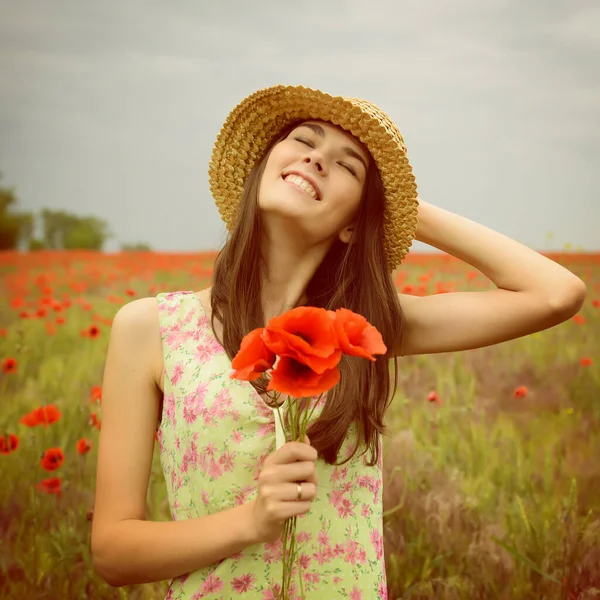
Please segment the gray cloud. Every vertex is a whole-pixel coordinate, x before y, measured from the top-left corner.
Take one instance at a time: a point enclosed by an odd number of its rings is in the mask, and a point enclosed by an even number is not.
[[[110,221],[118,242],[143,240],[162,250],[213,248],[221,243],[224,231],[208,191],[207,166],[214,139],[229,110],[249,92],[276,83],[301,83],[337,94],[368,98],[390,114],[404,134],[423,198],[484,223],[539,249],[547,247],[546,234],[552,230],[558,248],[566,241],[599,251],[600,197],[600,7],[594,2],[521,3],[514,0],[461,0],[454,3],[381,1],[277,2],[149,2],[98,3],[62,0],[45,4],[0,0],[0,165],[7,182],[15,186],[25,207],[34,210],[46,206],[99,215]]]

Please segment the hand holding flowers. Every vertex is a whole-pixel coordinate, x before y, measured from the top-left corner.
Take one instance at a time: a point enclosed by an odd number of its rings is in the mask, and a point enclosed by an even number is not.
[[[270,320],[267,326],[250,331],[242,341],[239,351],[232,361],[233,372],[231,378],[252,381],[266,373],[270,378],[267,390],[275,393],[275,400],[283,393],[288,397],[287,410],[289,429],[286,433],[286,441],[296,441],[305,440],[307,427],[315,407],[309,412],[309,400],[316,396],[320,397],[335,386],[340,380],[339,362],[343,354],[375,361],[375,355],[382,355],[388,352],[379,331],[362,316],[344,308],[333,311],[322,308],[301,306],[290,310]],[[283,532],[283,580],[281,588],[281,600],[288,600],[290,591],[292,568],[297,557],[296,538],[296,516],[286,520]],[[285,429],[278,406],[277,411],[281,424]],[[300,588],[302,596],[302,579],[300,575]],[[290,401],[303,399],[308,402]]]

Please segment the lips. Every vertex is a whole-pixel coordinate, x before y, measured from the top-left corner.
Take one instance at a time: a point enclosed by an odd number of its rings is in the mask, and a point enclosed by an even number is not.
[[[313,178],[306,174],[299,171],[288,171],[282,174],[282,179],[285,180],[289,175],[293,175],[302,179],[312,187],[317,197],[316,200],[321,201],[322,197],[322,193],[317,183]]]

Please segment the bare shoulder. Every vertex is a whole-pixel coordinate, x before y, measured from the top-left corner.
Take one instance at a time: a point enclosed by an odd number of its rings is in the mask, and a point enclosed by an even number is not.
[[[139,361],[137,365],[146,367],[157,383],[160,384],[163,366],[161,336],[160,331],[158,301],[155,297],[148,297],[135,300],[121,307],[113,319],[110,345],[118,346],[119,354],[133,353],[132,356],[136,356],[138,360],[143,359],[143,365]]]

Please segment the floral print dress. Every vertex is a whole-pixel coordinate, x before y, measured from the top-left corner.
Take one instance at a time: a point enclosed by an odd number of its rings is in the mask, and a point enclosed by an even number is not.
[[[262,462],[284,442],[276,412],[267,405],[249,382],[230,379],[231,362],[212,330],[209,320],[197,295],[189,290],[157,295],[165,369],[163,410],[158,435],[161,463],[167,486],[170,509],[173,520],[194,519],[229,509],[255,499]],[[297,525],[300,570],[306,600],[366,600],[387,598],[382,529],[382,465],[366,466],[365,457],[357,456],[342,466],[333,466],[317,459],[319,485],[309,513],[298,518]],[[282,542],[257,544],[213,564],[171,580],[166,600],[227,600],[238,597],[250,600],[276,600],[281,580]],[[356,428],[351,428],[338,456],[348,457],[355,445]],[[294,578],[293,596],[300,598],[297,573]],[[316,406],[312,419],[316,418],[323,406]]]

